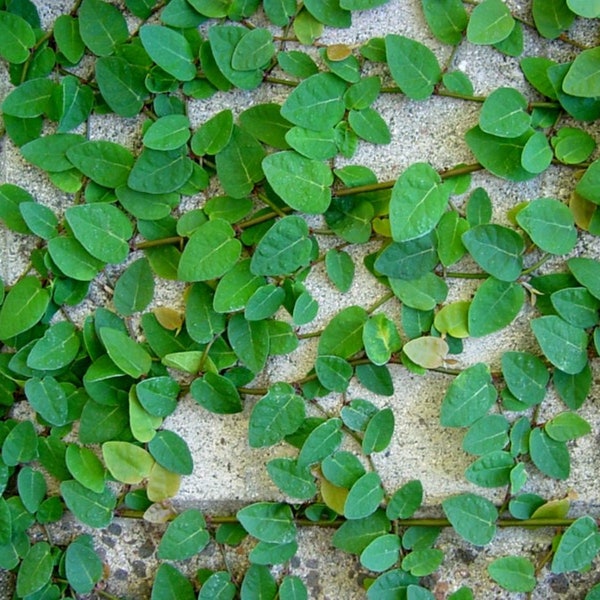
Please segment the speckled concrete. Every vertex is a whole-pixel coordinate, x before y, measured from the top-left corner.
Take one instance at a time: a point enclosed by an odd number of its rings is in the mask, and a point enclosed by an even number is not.
[[[404,482],[418,477],[424,484],[426,511],[439,514],[439,503],[450,494],[473,490],[500,501],[494,491],[485,492],[466,483],[463,473],[470,460],[460,447],[463,432],[439,426],[439,407],[450,378],[434,372],[422,377],[392,366],[396,392],[392,398],[376,397],[354,381],[345,396],[366,398],[381,406],[391,406],[396,416],[396,434],[388,450],[373,458],[387,489],[392,492]],[[210,415],[187,397],[164,425],[185,437],[195,457],[194,473],[184,479],[174,503],[177,507],[200,506],[208,514],[230,514],[245,503],[282,498],[263,467],[271,457],[289,455],[291,450],[283,446],[265,450],[250,449],[246,440],[247,419],[256,399],[249,397],[242,414],[231,416]],[[339,159],[337,165],[366,164],[383,180],[395,178],[413,162],[425,161],[440,169],[474,161],[462,137],[477,120],[479,107],[456,99],[434,98],[420,104],[392,95],[380,97],[376,105],[391,128],[393,141],[384,147],[362,143],[352,160]],[[446,561],[429,580],[438,599],[462,585],[471,585],[478,599],[526,597],[500,591],[485,573],[490,557],[515,552],[540,556],[548,549],[552,532],[501,531],[490,546],[480,550],[461,541],[450,531],[443,532],[437,545],[446,552]],[[155,550],[163,527],[142,522],[119,519],[105,531],[95,532],[97,547],[111,570],[106,590],[122,598],[149,598],[150,580],[156,565]],[[302,577],[309,586],[311,598],[317,600],[365,598],[359,583],[368,575],[353,558],[329,547],[330,531],[311,528],[300,531],[298,555],[292,560],[289,571]],[[576,511],[600,515],[600,485],[595,476],[600,449],[599,386],[597,382],[582,413],[593,425],[594,433],[572,444],[572,476],[565,482],[551,481],[532,472],[525,489],[555,499],[574,492],[577,496]],[[444,64],[449,58],[449,48],[440,45],[426,30],[417,0],[391,0],[388,5],[355,16],[350,30],[326,30],[321,42],[359,44],[374,36],[396,32],[425,42]],[[506,182],[484,173],[473,174],[472,187],[485,186],[494,202],[494,220],[505,223],[507,209],[524,200],[547,196],[567,198],[575,185],[572,170],[555,167],[524,185]],[[489,48],[463,45],[452,58],[452,66],[466,71],[480,95],[503,85],[515,86],[534,98],[518,67],[518,60],[504,56]],[[340,295],[326,278],[322,268],[315,268],[307,283],[319,305],[317,320],[301,330],[318,329],[343,307],[356,304],[369,306],[386,292],[359,263],[352,289]],[[484,360],[495,368],[505,350],[536,349],[529,330],[530,308],[526,306],[511,327],[483,339],[466,341],[464,353],[455,357],[459,368]],[[44,174],[25,164],[9,140],[0,140],[0,181],[21,184],[39,200],[61,212],[70,198],[50,186]],[[189,111],[194,127],[227,106],[237,114],[255,102],[283,101],[286,90],[265,85],[255,92],[220,93],[208,100],[190,102]],[[583,598],[586,589],[600,578],[597,572],[556,576],[544,570],[533,599]],[[301,377],[312,365],[316,351],[315,341],[307,340],[292,355],[271,360],[259,380],[260,385]],[[0,275],[10,284],[25,267],[32,241],[0,228]],[[89,138],[114,140],[131,147],[139,141],[139,120],[100,116],[90,119]],[[102,285],[117,277],[125,265],[118,265],[100,276],[86,301],[71,312],[78,323],[97,305],[111,305]],[[563,60],[570,56],[567,45],[542,41],[525,27],[525,55],[540,54]],[[182,286],[161,280],[153,305],[181,305]],[[212,546],[196,559],[177,565],[190,574],[200,566],[222,567],[223,558]],[[474,281],[452,281],[449,300],[469,298],[476,287]],[[49,25],[69,2],[37,2],[45,23]],[[600,244],[593,238],[583,235],[574,253],[600,257]],[[70,519],[53,528],[53,535],[66,541],[82,528]],[[228,550],[227,563],[238,574],[244,570],[243,551]],[[570,34],[579,39],[596,39],[597,31],[574,27]],[[335,411],[343,400],[332,394],[321,401],[326,410]],[[0,100],[10,90],[4,65],[0,65]],[[528,18],[528,0],[515,0],[508,3],[524,17]],[[0,572],[0,600],[10,588],[10,575]],[[202,204],[205,196],[199,195],[185,201],[185,210]],[[381,308],[397,319],[399,309],[393,300]],[[373,248],[350,248],[357,260]],[[596,382],[600,376],[600,362],[593,365]],[[319,241],[325,249],[330,240],[323,236]],[[550,398],[547,410],[552,411],[554,401]]]

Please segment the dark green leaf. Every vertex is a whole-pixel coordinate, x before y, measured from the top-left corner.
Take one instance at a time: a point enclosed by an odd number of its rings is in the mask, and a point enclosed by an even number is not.
[[[553,439],[546,434],[546,432],[539,428],[532,429],[529,441],[531,459],[536,467],[542,472],[550,477],[562,480],[567,479],[570,473],[570,461],[569,452],[565,442],[560,442]]]
[[[196,402],[208,410],[218,414],[229,414],[241,412],[242,408],[241,400],[238,391],[234,384],[223,376],[208,372],[202,378],[195,379],[190,389],[192,396]]]
[[[384,249],[375,261],[375,269],[387,277],[411,280],[418,279],[434,269],[438,261],[435,237],[431,232],[415,239],[400,243],[398,242],[392,243]]]
[[[143,106],[144,100],[147,95],[147,91],[144,83],[145,77],[145,70],[140,66],[130,63],[122,57],[118,56],[100,57],[96,62],[96,79],[102,95],[111,109],[120,116],[131,117],[138,115]]]
[[[297,460],[299,466],[309,466],[321,461],[336,450],[342,442],[343,434],[341,430],[342,422],[339,418],[331,418],[318,426],[310,433],[303,445]]]
[[[350,26],[351,22],[351,13],[341,8],[339,0],[309,0],[304,2],[307,9],[317,20],[326,25],[333,27],[345,28]]]
[[[131,152],[122,146],[113,142],[101,141],[88,141],[69,148],[66,153],[67,157],[76,168],[99,185],[110,188],[115,188],[126,183],[132,166],[134,162],[134,158]],[[72,208],[83,208],[81,206]]]
[[[191,149],[196,155],[201,156],[208,154],[214,155],[223,150],[230,140],[233,129],[233,114],[229,108],[218,113],[203,123],[195,132],[191,140]]]
[[[16,584],[16,590],[18,595],[22,597],[29,596],[42,589],[51,579],[54,563],[50,545],[46,542],[38,542],[32,546],[24,557],[18,572]]]
[[[551,363],[566,373],[573,374],[579,373],[587,363],[587,346],[588,338],[585,331],[566,322],[558,316],[550,315],[534,319],[531,323],[532,330],[542,350]]]
[[[410,98],[414,100],[423,100],[432,95],[435,86],[441,78],[441,70],[435,54],[421,43],[406,37],[394,34],[388,34],[385,39],[386,51],[388,64],[393,78],[403,92]]]
[[[148,449],[153,458],[161,465],[171,472],[183,475],[190,475],[193,470],[193,460],[187,443],[177,434],[171,431],[165,430],[160,430],[152,439],[148,445]]]
[[[370,454],[374,452],[382,452],[387,448],[392,438],[395,423],[393,411],[389,408],[384,408],[371,417],[366,427],[362,444],[362,449],[365,454]]]
[[[111,490],[107,486],[100,494],[87,489],[77,482],[73,480],[65,481],[60,484],[60,490],[65,503],[70,511],[81,521],[90,527],[101,528],[108,526],[112,520],[113,516],[113,511],[116,505],[116,498]]]
[[[584,516],[579,518],[571,525],[567,529],[560,540],[553,559],[551,569],[553,573],[561,573],[569,571],[582,570],[588,567],[600,549],[600,535],[595,521],[590,516]]]
[[[479,418],[485,415],[496,399],[497,393],[493,385],[488,367],[482,363],[478,363],[462,371],[451,384],[446,393],[442,404],[440,418],[442,425],[450,427],[462,427],[471,425]]]
[[[70,544],[67,549],[65,555],[65,565],[66,575],[70,585],[78,594],[87,594],[91,592],[102,577],[104,573],[103,565],[102,561],[93,548],[88,546],[86,542],[80,537]]]
[[[141,27],[139,33],[142,44],[154,62],[165,71],[180,81],[191,81],[196,75],[196,68],[192,49],[186,38],[180,33],[170,28],[158,25],[147,25]]]
[[[152,588],[151,600],[195,600],[195,594],[191,584],[185,576],[173,566],[167,563],[162,563],[158,567]]]
[[[372,541],[389,532],[391,524],[383,510],[377,510],[374,514],[362,519],[349,520],[342,524],[333,535],[332,542],[334,547],[353,554],[360,554]]]
[[[201,512],[196,509],[188,509],[177,516],[169,525],[161,540],[158,548],[157,555],[160,559],[167,560],[184,560],[193,556],[201,552],[208,543],[210,539],[210,535],[206,529],[206,522]]]
[[[141,258],[129,265],[119,278],[115,286],[113,300],[115,307],[119,313],[125,316],[129,316],[136,312],[144,310],[152,300],[154,292],[154,278],[147,259]]]
[[[509,325],[518,314],[525,302],[525,292],[521,285],[515,282],[507,282],[491,277],[484,281],[475,294],[469,309],[468,322],[469,334],[474,337],[480,337],[499,330]]]
[[[33,327],[43,316],[50,300],[49,292],[41,286],[40,280],[32,276],[26,276],[15,284],[7,294],[0,310],[0,339],[7,340]]]
[[[277,593],[277,583],[267,567],[262,565],[251,564],[247,571],[242,582],[240,600],[252,600],[260,598],[262,600],[275,600]]]
[[[502,281],[515,281],[521,273],[522,267],[522,256],[524,249],[523,239],[513,230],[497,224],[487,224],[475,226],[463,234],[462,241],[476,262],[489,274]]]
[[[362,307],[352,306],[343,310],[334,317],[325,328],[320,338],[318,349],[318,355],[334,355],[345,359],[349,358],[361,350],[363,347],[362,330],[367,319],[367,313]]]
[[[129,36],[126,22],[120,10],[115,6],[101,0],[84,0],[79,9],[79,29],[81,37],[90,51],[98,56],[107,56],[113,53],[117,45],[126,42]]]
[[[443,43],[455,45],[461,42],[463,38],[463,33],[468,25],[468,15],[461,0],[422,0],[422,6],[426,20],[433,34]]]
[[[352,486],[349,492],[344,505],[344,516],[348,519],[362,519],[369,516],[374,513],[377,509],[384,496],[384,491],[381,484],[380,476],[375,472],[368,472],[359,478]]]
[[[406,483],[394,493],[389,502],[386,510],[386,514],[389,519],[406,519],[411,518],[421,505],[423,500],[423,486],[419,480],[411,480]]]
[[[390,221],[392,236],[396,242],[403,242],[418,238],[430,232],[436,225],[446,210],[448,199],[447,187],[441,185],[442,181],[439,175],[428,163],[415,163],[405,170],[394,185],[390,202]]]
[[[277,458],[267,462],[267,470],[272,480],[283,493],[294,498],[308,500],[315,496],[317,489],[313,476],[308,467],[302,467],[298,466],[295,460],[288,458]]]
[[[291,510],[288,505],[280,503],[258,502],[245,507],[238,511],[236,515],[237,518],[249,534],[264,542],[271,543],[288,543],[294,540],[296,536],[296,528]]]
[[[164,151],[145,148],[135,162],[125,182],[132,190],[153,194],[166,194],[178,190],[188,182],[193,171],[193,164],[187,155],[187,147],[181,147],[174,150]]]
[[[138,378],[148,373],[151,366],[151,357],[142,346],[137,343],[126,334],[118,330],[107,327],[100,329],[100,336],[112,361],[125,373],[134,378]]]
[[[24,19],[18,15],[11,12],[0,11],[0,56],[9,62],[17,64],[24,63],[30,56],[30,50],[34,45],[36,41],[35,34],[30,24]]]
[[[509,8],[500,0],[485,0],[476,6],[471,14],[467,28],[467,38],[471,43],[489,45],[500,42],[508,37],[512,31],[515,25],[515,21],[510,12]]]
[[[35,78],[22,83],[7,95],[2,103],[2,111],[7,115],[29,119],[43,114],[49,112],[51,105],[51,99],[56,88],[57,84],[50,80],[45,78]]]
[[[495,450],[483,455],[469,466],[464,473],[467,480],[481,487],[489,488],[506,486],[510,481],[511,472],[515,464],[515,460],[510,453],[500,450]]]
[[[458,534],[469,542],[478,546],[485,545],[491,541],[496,531],[496,521],[498,517],[498,511],[490,501],[474,494],[462,494],[445,499],[442,503],[444,512]]]
[[[523,557],[513,556],[507,556],[496,559],[488,565],[488,572],[492,578],[502,587],[507,590],[513,592],[532,592],[537,583],[535,575],[535,568],[531,561]]]

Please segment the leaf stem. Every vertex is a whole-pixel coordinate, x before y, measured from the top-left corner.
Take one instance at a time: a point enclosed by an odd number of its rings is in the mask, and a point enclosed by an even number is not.
[[[184,239],[183,237],[179,236],[170,237],[153,240],[149,240],[137,243],[134,247],[138,250],[149,248],[158,247],[168,245],[181,245]]]

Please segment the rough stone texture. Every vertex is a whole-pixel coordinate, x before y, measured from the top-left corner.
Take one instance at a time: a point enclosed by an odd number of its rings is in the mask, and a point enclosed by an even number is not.
[[[346,398],[362,397],[395,410],[396,434],[388,450],[373,459],[389,492],[416,477],[424,483],[426,511],[439,515],[439,503],[450,494],[471,490],[501,501],[494,491],[486,492],[465,482],[463,472],[471,459],[460,449],[463,432],[439,426],[439,407],[450,378],[434,372],[420,378],[399,367],[392,368],[396,391],[392,398],[377,397],[353,381]],[[186,438],[195,458],[194,474],[185,478],[173,505],[180,507],[198,506],[210,514],[231,514],[245,503],[282,498],[263,467],[270,458],[291,454],[291,448],[281,446],[265,450],[250,449],[246,440],[247,419],[256,399],[249,397],[244,412],[233,416],[212,415],[186,397],[164,425]],[[413,162],[426,161],[439,170],[474,161],[462,137],[478,118],[479,106],[447,98],[434,98],[420,104],[396,95],[381,96],[376,105],[392,130],[393,142],[385,147],[362,144],[352,160],[338,159],[336,165],[361,164],[370,166],[381,180],[394,179]],[[438,546],[447,553],[443,566],[430,579],[437,598],[443,598],[461,585],[472,585],[477,598],[525,598],[499,590],[485,573],[490,557],[514,552],[537,557],[547,551],[553,534],[549,531],[502,530],[488,548],[473,548],[448,530],[442,533]],[[149,597],[152,576],[157,564],[155,553],[163,526],[118,518],[107,530],[94,532],[97,547],[110,570],[106,591],[123,598],[140,599]],[[329,547],[329,530],[309,528],[300,531],[298,555],[291,561],[289,572],[302,576],[315,600],[365,598],[360,584],[368,575],[355,559]],[[565,482],[552,481],[533,472],[525,490],[556,499],[573,492],[579,498],[573,513],[600,515],[597,463],[600,452],[599,361],[595,361],[595,385],[582,413],[592,424],[594,433],[572,444],[572,476]],[[351,30],[326,30],[321,42],[359,44],[374,36],[397,33],[421,40],[434,50],[441,62],[449,61],[449,49],[440,45],[427,31],[417,0],[392,0],[385,6],[355,16]],[[547,196],[567,199],[575,185],[572,169],[553,167],[538,178],[523,184],[505,182],[485,173],[474,173],[471,187],[484,186],[491,195],[496,222],[507,222],[506,211],[520,201]],[[370,306],[386,292],[367,272],[360,259],[376,247],[351,248],[359,263],[353,287],[344,295],[337,293],[320,268],[315,268],[307,283],[320,307],[316,321],[301,329],[302,333],[318,329],[343,307],[355,304]],[[463,69],[473,81],[477,94],[485,94],[502,85],[514,86],[536,99],[518,67],[518,59],[506,57],[489,48],[463,45],[452,58],[451,67]],[[533,309],[526,307],[511,327],[480,340],[466,340],[464,352],[455,357],[460,368],[484,360],[496,369],[503,351],[536,349],[528,326]],[[60,213],[70,202],[69,196],[57,191],[37,169],[24,163],[9,139],[0,139],[0,181],[19,184]],[[190,102],[190,117],[195,127],[226,106],[237,114],[257,102],[284,100],[287,90],[266,84],[256,91],[219,93],[209,100]],[[546,568],[541,574],[542,582],[531,598],[582,598],[591,584],[599,580],[597,569],[586,574],[551,575]],[[316,354],[316,342],[307,339],[294,354],[270,361],[257,386],[300,377],[309,369]],[[25,267],[33,240],[0,228],[0,276],[10,285]],[[140,120],[96,115],[90,119],[89,138],[113,140],[133,148],[140,144]],[[111,305],[103,284],[114,281],[125,265],[110,267],[92,287],[89,298],[71,313],[78,324],[96,305]],[[539,54],[562,60],[571,57],[569,46],[542,40],[525,28],[526,55]],[[223,568],[223,557],[213,545],[195,559],[177,565],[191,575],[199,566]],[[153,305],[182,306],[182,285],[161,281]],[[69,1],[37,2],[46,27],[70,5]],[[243,573],[248,543],[240,549],[227,549],[226,563],[238,577]],[[65,542],[85,529],[69,518],[52,528],[52,535]],[[450,300],[469,298],[476,288],[476,281],[452,281]],[[600,257],[600,245],[593,237],[583,235],[574,253]],[[578,40],[597,40],[597,26],[576,27],[569,33]],[[0,571],[0,598],[9,598],[13,575]],[[335,412],[344,400],[333,394],[320,401],[325,410]],[[4,64],[0,64],[0,100],[11,90]],[[529,1],[508,2],[522,17],[529,18]],[[202,205],[206,196],[199,194],[181,204],[185,210]],[[381,308],[398,319],[398,305],[392,301]],[[474,266],[466,260],[456,270],[470,270]],[[556,403],[551,399],[544,405],[551,415]],[[332,241],[324,236],[318,240],[324,249]],[[526,259],[532,264],[539,258],[533,254]],[[212,186],[207,194],[219,191]]]

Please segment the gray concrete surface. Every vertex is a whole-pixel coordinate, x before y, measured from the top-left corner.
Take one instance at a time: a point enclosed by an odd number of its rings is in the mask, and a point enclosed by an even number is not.
[[[376,397],[353,381],[346,397],[365,397],[380,406],[390,406],[396,415],[396,432],[389,450],[373,458],[387,489],[392,491],[407,480],[417,478],[424,483],[426,511],[439,514],[439,504],[447,495],[463,491],[485,492],[466,483],[463,473],[470,460],[460,449],[462,432],[439,426],[439,407],[450,378],[435,372],[420,378],[397,366],[392,371],[397,392],[391,398]],[[195,458],[194,474],[183,479],[181,489],[173,502],[176,507],[200,506],[209,514],[231,513],[239,506],[259,500],[275,500],[281,497],[263,467],[270,458],[291,453],[283,446],[265,450],[249,449],[246,439],[247,420],[255,399],[248,398],[244,413],[227,417],[209,414],[187,397],[164,425],[186,438]],[[414,162],[427,161],[439,170],[473,160],[462,136],[477,120],[478,105],[438,97],[419,104],[397,96],[384,96],[376,103],[392,132],[393,142],[384,147],[363,143],[352,160],[338,160],[338,164],[364,164],[373,169],[381,180],[393,179]],[[430,578],[436,598],[441,599],[461,585],[472,585],[478,599],[526,597],[505,592],[492,584],[485,570],[491,556],[514,552],[539,556],[547,550],[552,535],[551,531],[501,531],[494,542],[484,549],[471,547],[449,531],[443,533],[438,545],[448,553],[442,567]],[[119,597],[137,599],[149,597],[150,579],[156,564],[155,551],[163,527],[119,518],[106,531],[94,532],[98,549],[111,570],[105,590]],[[367,574],[353,558],[329,547],[330,530],[302,529],[299,552],[289,570],[305,579],[314,600],[363,599],[360,583]],[[565,483],[537,476],[532,468],[526,490],[557,499],[573,492],[579,498],[575,510],[600,516],[600,485],[596,475],[600,449],[599,362],[594,363],[595,388],[582,413],[592,424],[594,433],[572,444],[573,473]],[[442,63],[449,59],[449,48],[441,46],[427,31],[417,0],[391,0],[387,5],[355,16],[351,30],[326,30],[321,42],[359,44],[372,37],[397,32],[421,40],[434,50]],[[494,220],[505,223],[507,209],[519,202],[543,196],[567,198],[575,185],[571,170],[554,167],[527,184],[512,184],[483,173],[474,174],[472,186],[485,186],[494,202]],[[503,85],[515,86],[531,96],[517,62],[489,48],[463,45],[452,59],[452,66],[464,70],[474,82],[476,93],[483,94]],[[334,290],[321,269],[315,269],[308,284],[320,307],[317,319],[302,330],[318,329],[343,307],[358,304],[368,306],[385,292],[360,265],[352,288],[343,296]],[[502,351],[535,348],[528,326],[532,311],[526,306],[512,326],[484,339],[466,341],[464,353],[456,357],[460,368],[484,360],[497,368]],[[0,181],[22,185],[40,201],[60,211],[70,204],[68,195],[58,192],[36,168],[26,165],[8,139],[0,139]],[[252,103],[285,98],[285,90],[265,85],[255,92],[217,94],[211,99],[188,105],[194,127],[226,106],[238,113]],[[540,585],[532,597],[536,599],[582,598],[592,582],[600,580],[598,561],[595,572],[557,576],[543,570]],[[309,370],[316,352],[315,342],[305,341],[293,355],[270,361],[260,380],[261,385],[297,378]],[[8,284],[23,270],[32,242],[28,238],[0,229],[0,274]],[[139,136],[139,121],[103,116],[90,118],[90,138],[109,139],[131,146]],[[537,54],[565,60],[571,52],[565,44],[542,41],[525,27],[526,54]],[[74,320],[80,323],[95,306],[111,304],[103,288],[107,275],[103,274],[93,286],[89,298],[71,312]],[[161,280],[153,305],[181,305],[182,286]],[[212,547],[197,558],[180,565],[189,574],[199,566],[222,566],[223,557]],[[70,3],[36,0],[46,26]],[[600,257],[600,245],[594,238],[583,235],[574,253]],[[82,527],[68,518],[52,530],[57,539],[68,539]],[[452,282],[450,299],[469,298],[473,282]],[[243,572],[244,553],[234,549],[225,558],[237,574]],[[596,27],[581,28],[576,24],[570,34],[579,39],[596,39]],[[0,64],[0,100],[10,89],[4,64]],[[342,399],[332,394],[321,401],[328,411],[339,407]],[[507,2],[524,17],[528,15],[529,0]],[[0,573],[0,599],[10,588],[10,574]],[[392,300],[381,309],[397,317],[398,307]],[[204,202],[201,194],[186,202],[185,209]],[[109,280],[117,276],[124,264],[108,269]],[[487,494],[492,500],[500,500],[493,491]],[[354,248],[357,258],[366,248]]]

